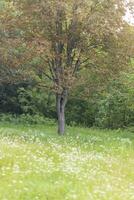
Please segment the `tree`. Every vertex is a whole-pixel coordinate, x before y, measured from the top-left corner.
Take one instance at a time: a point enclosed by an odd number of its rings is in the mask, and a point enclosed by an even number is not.
[[[124,24],[122,17],[124,15],[125,11],[123,0],[110,0],[112,1],[105,0],[101,1],[97,0],[55,0],[57,1],[52,0],[48,1],[46,0],[18,0],[14,1],[10,1],[10,5],[12,5],[12,15],[5,16],[5,29],[7,34],[6,39],[7,46],[9,47],[9,43],[12,44],[12,56],[9,57],[13,60],[12,66],[16,66],[20,69],[25,68],[28,72],[30,66],[30,71],[34,70],[35,74],[39,77],[39,82],[44,86],[44,80],[47,87],[49,87],[54,93],[56,97],[56,105],[58,121],[58,133],[62,135],[65,131],[65,109],[67,102],[70,89],[74,87],[75,83],[79,80],[80,76],[84,69],[88,68],[90,70],[96,69],[97,55],[99,55],[103,52],[104,42],[112,36],[117,42]],[[104,68],[99,64],[96,70],[103,74]],[[126,55],[126,51],[122,58],[122,62]],[[8,49],[8,58],[11,53]],[[104,58],[105,54],[103,54]]]

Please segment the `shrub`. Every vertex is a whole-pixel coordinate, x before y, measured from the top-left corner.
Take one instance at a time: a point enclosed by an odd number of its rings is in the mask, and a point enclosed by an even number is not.
[[[44,117],[44,116],[36,114],[34,115],[24,114],[20,115],[6,114],[0,114],[0,120],[1,122],[5,122],[6,124],[6,122],[15,123],[17,124],[20,123],[28,125],[29,123],[30,125],[39,124],[54,125],[55,124],[55,120],[47,118]]]
[[[98,111],[96,115],[95,121],[95,125],[99,127],[106,128],[112,128],[114,129],[119,128],[123,128],[127,126],[132,126],[132,124],[134,120],[134,108],[132,105],[133,103],[132,98],[128,91],[120,86],[121,87],[114,88],[116,87],[112,87],[109,92],[102,96],[102,97],[98,103]]]

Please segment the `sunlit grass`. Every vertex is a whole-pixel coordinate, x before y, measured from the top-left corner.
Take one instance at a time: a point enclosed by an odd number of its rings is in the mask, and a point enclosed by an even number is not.
[[[0,127],[0,200],[74,200],[72,199],[81,200],[134,200],[134,136],[131,132],[119,131],[107,131],[79,128],[69,128],[66,137],[61,137],[56,134],[56,128],[47,126],[25,127],[22,125],[7,125],[1,124]]]

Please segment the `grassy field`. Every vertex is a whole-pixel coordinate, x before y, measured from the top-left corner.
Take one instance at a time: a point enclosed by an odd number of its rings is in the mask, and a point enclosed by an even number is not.
[[[79,200],[134,200],[134,134],[126,131],[107,131],[79,128],[68,128],[67,136],[63,137],[58,136],[55,132],[55,127],[44,126],[29,127],[25,127],[22,125],[1,124],[0,127],[0,200]]]

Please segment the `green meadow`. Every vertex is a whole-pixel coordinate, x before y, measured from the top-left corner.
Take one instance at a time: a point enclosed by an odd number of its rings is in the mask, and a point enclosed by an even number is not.
[[[0,125],[0,200],[134,200],[134,135],[132,132],[119,130],[113,131],[82,128],[78,128],[68,127],[66,135],[62,137],[57,135],[55,126],[28,126],[9,124],[3,124]]]

